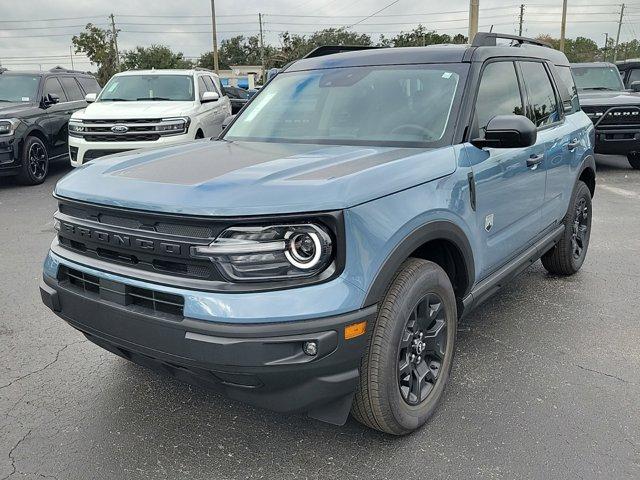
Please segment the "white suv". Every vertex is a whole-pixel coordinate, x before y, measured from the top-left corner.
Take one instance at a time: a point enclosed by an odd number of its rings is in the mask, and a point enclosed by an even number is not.
[[[106,155],[141,148],[165,146],[199,138],[217,136],[221,131],[224,120],[231,115],[230,99],[222,95],[219,77],[209,70],[151,70],[129,71],[114,75],[98,95],[92,94],[87,95],[88,107],[73,114],[69,122],[69,155],[73,167]]]

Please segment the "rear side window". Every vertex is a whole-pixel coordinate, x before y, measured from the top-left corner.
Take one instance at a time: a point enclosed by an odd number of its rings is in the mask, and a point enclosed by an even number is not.
[[[44,90],[44,96],[51,94],[55,95],[59,97],[60,102],[66,102],[67,98],[64,92],[58,79],[54,77],[51,77],[46,80]]]
[[[494,116],[515,114],[523,115],[524,111],[518,78],[513,62],[491,62],[484,68],[480,82],[475,113],[479,136],[484,136],[487,125]]]
[[[521,62],[522,73],[527,88],[530,106],[528,116],[538,127],[542,127],[551,124],[560,120],[557,102],[554,90],[544,65],[538,62]]]
[[[78,80],[82,88],[86,94],[93,93],[100,93],[101,88],[95,78],[91,77],[78,77],[77,81]]]
[[[60,80],[69,100],[74,101],[82,100],[84,96],[78,84],[73,77],[61,77]]]
[[[208,91],[203,77],[201,76],[199,77],[198,78],[198,83],[200,99],[202,96],[206,91]]]
[[[566,66],[556,66],[556,70],[558,74],[559,78],[557,85],[560,90],[560,94],[566,114],[571,114],[580,110],[577,90],[570,67]]]

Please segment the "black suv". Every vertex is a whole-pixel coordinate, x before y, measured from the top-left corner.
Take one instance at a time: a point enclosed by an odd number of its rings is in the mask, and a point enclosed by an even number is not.
[[[49,169],[49,161],[68,159],[67,141],[68,137],[67,125],[72,113],[86,107],[85,94],[100,92],[100,86],[94,77],[87,73],[57,67],[47,72],[19,72],[0,69],[0,176],[16,176],[21,183],[29,185],[41,184],[45,179]]]
[[[640,169],[640,94],[626,90],[617,67],[612,63],[599,62],[571,64],[571,68],[579,94],[580,105],[594,123],[596,130],[595,153],[626,155],[631,166],[635,169]]]

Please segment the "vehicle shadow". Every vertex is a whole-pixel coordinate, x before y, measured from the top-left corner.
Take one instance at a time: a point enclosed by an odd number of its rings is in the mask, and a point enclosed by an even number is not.
[[[43,185],[46,185],[57,182],[61,177],[70,172],[72,168],[68,160],[52,163],[50,166],[48,175]],[[34,186],[25,186],[18,183],[15,177],[11,176],[7,177],[0,177],[0,190],[7,190],[13,188],[34,188]],[[36,189],[39,186],[35,186]]]
[[[595,157],[597,170],[602,172],[611,171],[629,170],[633,170],[627,160],[625,156],[617,155],[601,155],[597,154]]]

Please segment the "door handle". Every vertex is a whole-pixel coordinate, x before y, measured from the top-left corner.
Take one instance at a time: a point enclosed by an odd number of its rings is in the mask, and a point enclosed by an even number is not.
[[[532,168],[534,168],[542,162],[544,158],[544,154],[540,154],[536,155],[535,154],[530,156],[527,160],[527,167]]]
[[[567,146],[570,152],[574,150],[579,146],[579,142],[578,139],[573,139]]]

